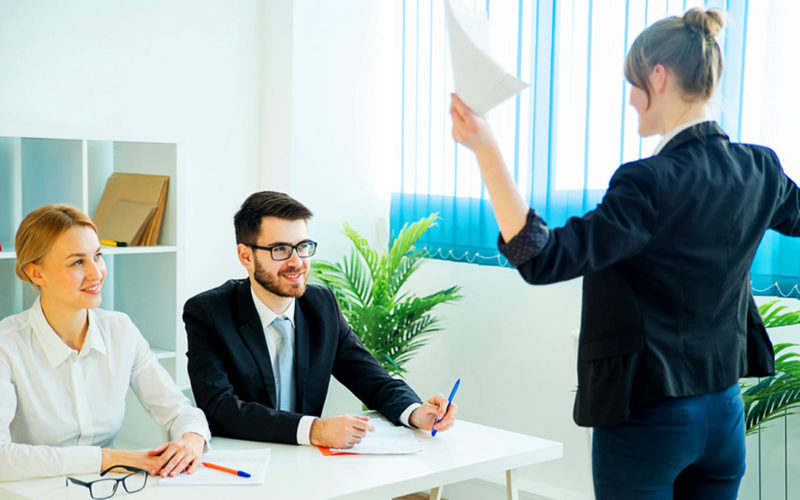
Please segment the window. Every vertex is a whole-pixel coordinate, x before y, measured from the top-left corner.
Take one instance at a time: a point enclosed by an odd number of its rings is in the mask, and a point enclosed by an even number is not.
[[[799,110],[785,105],[787,101],[797,101],[790,88],[798,71],[790,58],[790,48],[798,46],[800,37],[790,24],[800,13],[800,7],[793,2],[752,2],[748,0],[663,0],[603,2],[588,0],[542,0],[516,1],[467,0],[467,7],[485,10],[490,18],[492,54],[505,68],[531,84],[530,88],[491,111],[489,118],[505,158],[522,193],[552,227],[561,225],[571,216],[582,215],[598,204],[614,171],[622,163],[651,155],[659,137],[640,139],[637,133],[638,117],[628,103],[630,88],[623,76],[624,57],[635,37],[647,26],[668,15],[679,15],[695,5],[722,8],[730,14],[720,42],[727,64],[721,85],[711,105],[715,116],[732,139],[771,145],[786,164],[800,170],[797,151],[790,147],[795,129],[790,120]],[[491,265],[508,265],[495,246],[498,230],[472,153],[452,141],[448,93],[453,90],[442,1],[406,0],[403,5],[402,54],[402,167],[393,182],[391,226],[395,234],[403,224],[437,211],[442,218],[439,227],[429,232],[422,241],[435,257]],[[787,291],[781,276],[800,276],[800,242],[771,233],[766,237],[753,268],[754,288]]]
[[[582,0],[564,1],[472,1],[466,6],[488,12],[493,56],[506,68],[530,84],[530,88],[489,112],[493,129],[520,190],[553,227],[562,224],[570,216],[583,214],[598,203],[613,172],[621,162],[633,160],[652,151],[658,140],[641,141],[636,134],[637,117],[627,109],[628,90],[621,71],[625,54],[634,37],[648,24],[669,14],[681,14],[687,2],[634,1],[603,3],[603,8],[593,8],[595,2]],[[402,53],[402,167],[393,182],[391,226],[394,234],[406,223],[437,211],[442,218],[439,227],[429,232],[422,241],[437,258],[505,266],[506,260],[498,254],[496,243],[498,229],[472,153],[455,144],[450,133],[449,93],[453,87],[447,44],[443,3],[429,0],[405,1],[403,6]]]
[[[797,147],[797,118],[800,114],[800,103],[797,98],[796,83],[800,77],[800,72],[796,60],[796,47],[800,46],[800,34],[793,22],[800,13],[800,3],[788,1],[771,2],[749,1],[742,6],[746,13],[744,24],[745,50],[739,68],[742,82],[740,106],[737,126],[738,138],[730,131],[731,136],[743,142],[767,145],[776,151],[786,174],[796,180],[800,179],[800,151]],[[759,248],[751,273],[753,291],[758,294],[800,297],[800,239],[787,237],[769,230]]]

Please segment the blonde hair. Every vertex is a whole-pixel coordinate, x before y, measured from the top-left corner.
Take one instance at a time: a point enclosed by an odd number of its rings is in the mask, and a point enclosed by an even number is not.
[[[648,77],[658,63],[667,67],[677,75],[679,85],[686,99],[707,101],[712,95],[719,81],[723,66],[723,57],[716,38],[724,26],[724,11],[697,7],[689,10],[681,17],[670,17],[660,20],[644,30],[634,41],[626,58],[624,72],[626,78],[631,84],[644,90],[648,98],[648,108],[651,98]]]
[[[22,221],[16,233],[15,242],[17,260],[16,261],[16,274],[22,280],[33,284],[23,269],[30,263],[38,264],[50,250],[55,240],[64,232],[74,226],[87,226],[97,232],[96,226],[88,216],[76,208],[63,204],[48,204],[29,213]]]

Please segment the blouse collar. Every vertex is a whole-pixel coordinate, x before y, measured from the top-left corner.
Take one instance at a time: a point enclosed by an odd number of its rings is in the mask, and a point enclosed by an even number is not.
[[[66,345],[47,320],[43,312],[40,301],[40,297],[37,297],[30,310],[30,316],[34,334],[39,341],[46,357],[51,366],[55,368],[72,356],[75,350]],[[84,343],[78,354],[79,358],[87,355],[91,349],[107,356],[108,352],[104,340],[97,322],[95,312],[89,308],[88,313],[89,325]]]

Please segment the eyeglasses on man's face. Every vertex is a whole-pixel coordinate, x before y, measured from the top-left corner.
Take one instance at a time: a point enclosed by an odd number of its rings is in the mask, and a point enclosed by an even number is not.
[[[65,482],[68,487],[71,482],[78,485],[88,487],[91,499],[100,500],[110,498],[116,493],[119,483],[121,483],[128,494],[140,491],[145,487],[148,475],[147,471],[139,468],[125,465],[115,465],[106,469],[100,473],[101,477],[113,469],[125,469],[130,473],[120,478],[105,478],[87,482],[78,479],[73,477],[67,477]]]
[[[252,244],[246,244],[249,248],[269,251],[273,261],[279,261],[288,260],[294,251],[296,251],[299,258],[305,258],[310,257],[314,255],[317,247],[317,243],[311,240],[305,240],[295,245],[283,244],[274,245],[270,247],[260,246]]]

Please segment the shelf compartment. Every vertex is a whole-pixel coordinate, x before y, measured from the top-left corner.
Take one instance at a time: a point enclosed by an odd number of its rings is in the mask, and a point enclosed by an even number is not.
[[[176,144],[156,143],[124,142],[118,141],[113,143],[113,172],[119,172],[156,175],[166,175],[170,178],[165,208],[158,240],[158,245],[175,245],[177,241],[177,210],[176,206],[177,194],[177,148]],[[107,158],[108,152],[104,151],[100,157]]]
[[[20,153],[20,138],[0,137],[0,199],[5,204],[0,212],[0,242],[5,250],[12,246],[17,227],[17,221],[21,219],[21,176]]]
[[[63,203],[82,209],[84,208],[84,195],[83,142],[79,140],[21,138],[20,148],[21,173],[22,181],[22,216],[43,205]]]
[[[23,301],[22,288],[24,284],[16,275],[15,270],[16,260],[0,260],[0,291],[0,320],[13,314],[20,312],[23,308]]]
[[[172,251],[159,253],[120,253],[104,256],[108,271],[103,290],[103,309],[125,311],[150,344],[151,348],[174,353],[176,349],[177,297],[175,274],[176,264],[176,253]],[[125,250],[119,248],[113,250]]]

